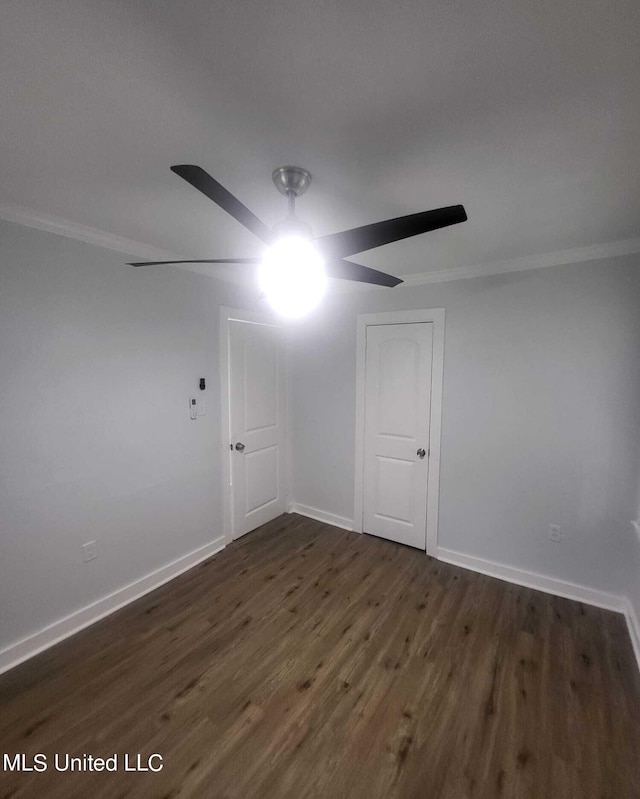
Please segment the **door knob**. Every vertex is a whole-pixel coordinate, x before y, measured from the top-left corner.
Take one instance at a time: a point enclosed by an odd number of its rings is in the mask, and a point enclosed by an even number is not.
[[[243,443],[239,442],[237,444],[236,442],[235,448],[237,451],[242,452],[245,450],[245,446]]]
[[[426,453],[425,449],[421,448],[417,450],[417,456],[421,459],[425,457]]]

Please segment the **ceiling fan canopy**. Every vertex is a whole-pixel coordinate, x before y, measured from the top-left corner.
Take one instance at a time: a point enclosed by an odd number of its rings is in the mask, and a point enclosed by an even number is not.
[[[463,205],[454,205],[383,221],[320,237],[313,240],[315,248],[324,260],[324,267],[327,277],[392,287],[404,282],[399,278],[345,259],[349,256],[403,239],[466,221],[467,216]],[[307,191],[311,183],[311,174],[301,167],[285,166],[275,169],[271,177],[277,190],[288,198],[289,212],[286,218],[271,229],[224,187],[198,165],[173,165],[170,169],[224,210],[268,246],[272,247],[285,236],[294,236],[308,240],[312,240],[311,227],[295,216],[295,200]],[[262,258],[231,258],[141,262],[130,263],[134,267],[166,264],[224,263],[231,264],[262,264]]]
[[[297,198],[305,193],[311,184],[311,174],[306,170],[300,167],[292,166],[277,167],[273,172],[272,177],[274,184],[280,193],[288,197],[292,195]]]
[[[286,236],[297,236],[305,239],[312,240],[312,233],[311,226],[299,219],[295,213],[295,200],[307,191],[311,183],[311,176],[309,172],[299,167],[291,166],[284,166],[273,170],[272,179],[278,191],[288,197],[288,214],[285,218],[273,226],[273,231],[278,238]]]

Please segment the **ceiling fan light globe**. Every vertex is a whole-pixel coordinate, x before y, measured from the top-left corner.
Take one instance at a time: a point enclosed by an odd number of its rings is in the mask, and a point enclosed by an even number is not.
[[[312,242],[298,236],[289,236],[278,240],[267,252],[259,269],[258,277],[261,288],[270,304],[279,315],[289,318],[299,318],[310,312],[320,301],[325,293],[327,280],[322,259]]]

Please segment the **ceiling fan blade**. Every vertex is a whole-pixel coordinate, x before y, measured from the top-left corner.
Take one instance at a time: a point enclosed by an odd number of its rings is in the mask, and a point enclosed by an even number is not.
[[[193,165],[175,165],[170,167],[172,171],[181,177],[205,195],[233,217],[265,243],[272,244],[276,237],[270,229],[232,194],[200,167]]]
[[[128,265],[136,267],[157,265],[178,264],[195,264],[199,263],[204,264],[257,264],[261,262],[262,258],[227,258],[225,259],[210,259],[188,260],[165,261],[149,262],[139,262],[129,263]]]
[[[467,216],[463,205],[455,205],[383,221],[318,238],[316,243],[322,253],[327,257],[341,258],[403,239],[444,227],[466,221]]]
[[[359,264],[340,259],[334,259],[326,263],[326,270],[327,276],[331,278],[337,278],[390,287],[393,287],[403,282],[401,279]]]

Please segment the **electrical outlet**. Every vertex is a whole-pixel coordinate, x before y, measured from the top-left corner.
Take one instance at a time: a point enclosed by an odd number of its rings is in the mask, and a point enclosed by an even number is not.
[[[560,542],[562,538],[562,530],[560,526],[553,524],[549,524],[549,532],[548,536],[549,540],[556,542]]]
[[[96,541],[90,541],[82,545],[83,559],[85,563],[97,558],[98,554]]]

